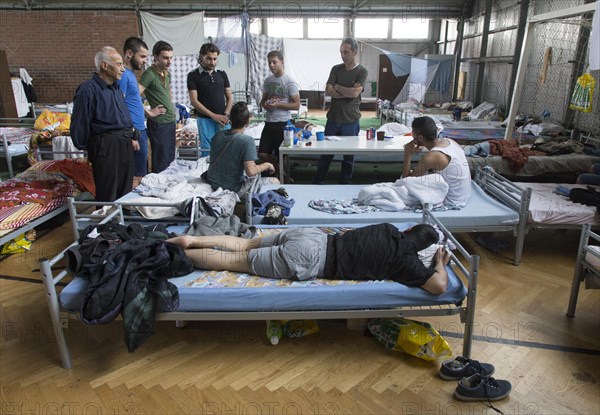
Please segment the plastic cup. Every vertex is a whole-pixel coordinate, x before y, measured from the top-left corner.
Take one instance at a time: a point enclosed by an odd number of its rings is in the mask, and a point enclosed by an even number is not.
[[[318,131],[320,132],[316,132],[316,135],[317,141],[324,141],[324,132],[322,131]]]
[[[377,134],[377,140],[379,141],[383,141],[385,136],[385,132],[383,131],[377,131],[376,136]]]

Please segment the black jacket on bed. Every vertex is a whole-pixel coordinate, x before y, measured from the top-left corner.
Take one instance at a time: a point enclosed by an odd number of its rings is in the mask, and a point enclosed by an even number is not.
[[[82,252],[83,267],[79,275],[89,278],[89,285],[82,304],[81,319],[88,324],[101,324],[110,322],[121,312],[125,328],[125,340],[127,349],[131,352],[141,345],[153,332],[155,313],[156,309],[172,311],[178,308],[179,300],[177,288],[167,279],[192,273],[193,265],[181,247],[160,240],[135,238],[117,244],[109,243],[101,237],[91,239],[87,238],[80,241]],[[116,234],[123,235],[120,228]],[[92,258],[87,253],[96,253]]]

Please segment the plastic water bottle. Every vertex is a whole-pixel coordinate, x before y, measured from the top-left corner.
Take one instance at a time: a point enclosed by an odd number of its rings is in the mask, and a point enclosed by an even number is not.
[[[284,136],[283,145],[286,147],[291,147],[293,144],[294,134],[294,130],[292,125],[290,121],[288,121],[284,129]]]
[[[277,345],[282,337],[283,335],[282,326],[280,322],[272,320],[267,320],[266,333],[267,337],[272,345]]]

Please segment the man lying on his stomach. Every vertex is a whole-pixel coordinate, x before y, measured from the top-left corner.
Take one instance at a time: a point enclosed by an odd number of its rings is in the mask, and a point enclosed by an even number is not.
[[[185,235],[166,240],[184,248],[186,254],[197,268],[248,273],[268,278],[305,280],[315,278],[347,280],[378,280],[389,279],[411,287],[420,287],[433,294],[440,295],[447,289],[448,277],[445,267],[451,256],[443,247],[437,250],[430,268],[426,267],[419,258],[417,253],[438,241],[438,233],[431,225],[419,224],[401,233],[394,225],[385,223],[353,229],[339,235],[329,235],[316,228],[291,228],[279,233],[257,238],[248,239],[225,235],[219,236],[195,236]]]

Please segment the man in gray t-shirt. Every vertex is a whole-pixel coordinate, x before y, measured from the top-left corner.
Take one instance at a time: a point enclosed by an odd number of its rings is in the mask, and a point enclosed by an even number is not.
[[[358,44],[354,38],[344,38],[340,47],[340,52],[343,63],[334,66],[331,70],[326,86],[325,93],[331,97],[331,106],[327,114],[327,120],[324,135],[357,136],[360,130],[359,121],[361,114],[359,108],[361,100],[360,96],[364,88],[368,72],[366,68],[356,62],[356,55],[358,51]],[[317,172],[313,184],[324,184],[333,155],[322,155],[319,160],[317,167]],[[349,184],[352,178],[354,155],[344,155],[343,160],[340,180],[340,184]]]
[[[273,74],[265,79],[262,90],[263,92],[260,104],[266,111],[266,119],[265,126],[261,135],[259,147],[259,156],[262,161],[271,163],[275,166],[276,175],[278,172],[278,150],[283,140],[283,134],[285,125],[290,119],[290,110],[298,110],[300,106],[300,101],[298,84],[288,75],[284,72],[284,59],[282,54],[278,51],[270,51],[267,56],[269,68]]]

